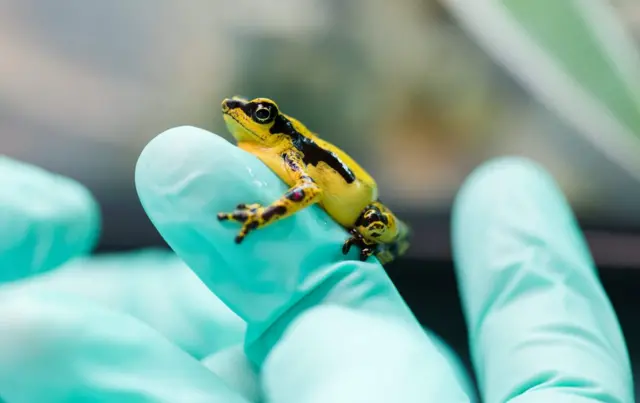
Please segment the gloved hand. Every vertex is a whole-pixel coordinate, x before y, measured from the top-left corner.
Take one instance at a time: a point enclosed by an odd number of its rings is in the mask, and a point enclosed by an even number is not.
[[[372,261],[343,260],[339,249],[347,234],[315,206],[252,234],[239,246],[232,242],[238,227],[218,222],[215,214],[243,201],[270,202],[282,193],[286,186],[259,161],[211,133],[185,126],[167,131],[152,141],[142,153],[136,171],[137,192],[150,218],[180,258],[202,279],[200,283],[174,256],[150,252],[137,256],[79,258],[50,273],[4,285],[0,290],[0,312],[5,328],[0,334],[0,396],[9,403],[51,401],[153,402],[157,401],[292,402],[469,402],[470,389],[457,361],[442,343],[421,329],[380,266]],[[464,185],[454,207],[453,232],[456,267],[470,333],[474,363],[485,402],[560,402],[633,401],[632,383],[625,345],[615,315],[597,279],[593,265],[570,210],[550,178],[537,166],[520,159],[501,159],[479,168]],[[36,251],[65,248],[67,260],[82,253],[93,230],[71,237],[72,220],[56,219],[58,245],[37,230],[53,218],[39,219],[18,191],[13,214],[20,214],[38,236],[16,248],[14,228],[3,227],[0,248],[3,267],[13,268],[12,278],[27,277],[27,271],[52,269],[53,265],[19,265]],[[86,195],[84,207],[75,209],[75,220],[90,229],[93,207]],[[57,200],[52,212],[66,212],[65,200]],[[83,194],[82,190],[69,185],[59,193]],[[245,325],[244,349],[233,346],[242,340]],[[5,211],[6,185],[0,209]],[[216,296],[237,314],[229,313]]]

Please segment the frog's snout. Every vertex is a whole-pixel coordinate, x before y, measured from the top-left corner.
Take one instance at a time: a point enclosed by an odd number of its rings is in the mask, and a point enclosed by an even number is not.
[[[227,113],[229,110],[234,108],[239,106],[233,104],[238,102],[231,99],[226,98],[226,99],[223,100],[221,104],[222,111],[223,113]]]
[[[221,106],[223,114],[224,113],[226,113],[233,109],[241,108],[247,104],[246,100],[240,97],[235,97],[231,98],[225,98],[222,102]]]

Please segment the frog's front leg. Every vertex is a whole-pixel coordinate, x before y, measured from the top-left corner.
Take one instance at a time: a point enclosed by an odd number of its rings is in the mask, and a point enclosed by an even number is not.
[[[322,190],[305,171],[305,166],[300,155],[295,152],[284,152],[282,156],[286,170],[296,182],[280,199],[267,206],[262,206],[258,204],[239,204],[233,213],[219,213],[217,217],[221,221],[231,220],[242,223],[242,227],[235,239],[236,243],[240,244],[250,231],[261,228],[291,215],[317,202],[321,196]]]
[[[365,207],[350,231],[351,237],[343,244],[343,253],[347,254],[352,246],[356,245],[361,248],[360,259],[364,261],[371,255],[375,254],[382,264],[388,263],[404,253],[408,248],[409,229],[408,226],[396,218],[394,214],[385,206],[381,202],[377,201]]]

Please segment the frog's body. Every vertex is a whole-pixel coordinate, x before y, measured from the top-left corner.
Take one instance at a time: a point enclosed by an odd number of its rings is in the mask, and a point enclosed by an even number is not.
[[[282,198],[268,206],[239,204],[233,213],[222,213],[217,216],[222,220],[233,220],[243,223],[243,227],[236,239],[239,244],[248,232],[291,215],[317,202],[336,221],[350,231],[351,237],[343,245],[343,253],[347,254],[352,244],[361,247],[361,260],[375,253],[382,263],[386,263],[405,252],[408,247],[409,228],[394,216],[392,212],[379,201],[376,182],[365,170],[343,151],[334,145],[318,137],[297,120],[280,112],[276,104],[269,99],[259,98],[249,101],[238,98],[224,100],[222,104],[223,115],[228,128],[237,141],[240,148],[255,155],[282,179],[291,188]]]

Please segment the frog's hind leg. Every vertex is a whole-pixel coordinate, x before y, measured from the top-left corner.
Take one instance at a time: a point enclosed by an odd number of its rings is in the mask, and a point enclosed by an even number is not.
[[[363,236],[355,227],[349,230],[351,237],[344,242],[342,249],[343,254],[347,254],[354,245],[360,248],[360,260],[364,261],[375,252],[378,246],[375,242],[367,241]]]
[[[360,259],[364,261],[370,256],[374,254],[378,257],[382,264],[388,263],[404,253],[408,247],[409,230],[408,226],[396,218],[394,214],[383,204],[378,200],[365,207],[350,231],[351,237],[343,244],[343,253],[347,254],[352,246],[356,245],[361,248]]]
[[[390,262],[403,255],[408,249],[410,245],[411,231],[409,227],[402,221],[397,221],[398,230],[398,234],[393,242],[387,243],[379,244],[376,252],[376,256],[380,261],[382,265]]]

